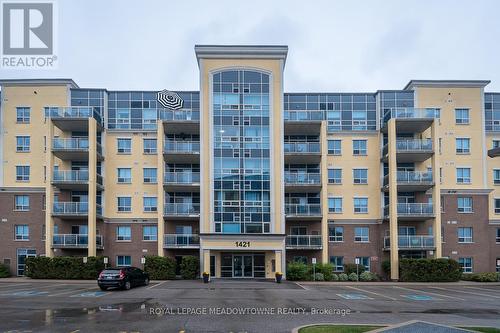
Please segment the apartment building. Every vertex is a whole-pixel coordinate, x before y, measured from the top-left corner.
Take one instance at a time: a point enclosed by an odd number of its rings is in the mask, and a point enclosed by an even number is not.
[[[115,91],[80,87],[72,79],[1,79],[0,194],[0,258],[16,275],[23,275],[26,256],[108,256],[111,266],[139,266],[144,255],[170,256],[180,262],[185,255],[200,256],[200,269],[217,278],[272,278],[277,271],[285,272],[287,261],[331,262],[337,271],[357,260],[371,271],[381,274],[383,261],[391,260],[391,278],[397,280],[399,258],[448,257],[458,260],[465,272],[500,271],[500,159],[487,157],[488,150],[500,147],[500,93],[484,92],[489,81],[439,81],[411,80],[402,90],[383,90],[367,93],[284,93],[284,71],[288,48],[284,46],[194,46],[200,73],[199,91],[158,90],[154,91]]]

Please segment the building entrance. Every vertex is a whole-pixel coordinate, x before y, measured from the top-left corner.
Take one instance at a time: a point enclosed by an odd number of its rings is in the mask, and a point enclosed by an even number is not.
[[[265,278],[265,255],[258,253],[221,253],[221,277],[232,278]]]

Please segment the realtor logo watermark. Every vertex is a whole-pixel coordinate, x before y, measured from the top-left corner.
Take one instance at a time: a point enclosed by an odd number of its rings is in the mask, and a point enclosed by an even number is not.
[[[4,1],[0,2],[2,23],[1,26],[1,57],[0,66],[4,69],[52,69],[57,67],[57,62],[58,58],[56,54],[57,47],[57,16],[56,3],[53,1],[41,1],[34,0],[30,1]]]

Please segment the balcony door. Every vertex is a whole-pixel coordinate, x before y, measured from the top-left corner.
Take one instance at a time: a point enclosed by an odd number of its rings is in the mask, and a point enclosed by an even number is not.
[[[403,227],[399,227],[398,230],[398,235],[401,236],[412,236],[416,235],[416,231],[415,227],[409,227],[405,226]]]

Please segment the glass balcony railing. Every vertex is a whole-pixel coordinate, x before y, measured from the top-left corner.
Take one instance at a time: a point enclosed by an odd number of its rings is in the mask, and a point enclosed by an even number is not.
[[[401,119],[432,119],[440,117],[440,109],[432,108],[392,108],[385,111],[384,114],[384,122],[385,122],[392,118]]]
[[[199,235],[195,234],[164,234],[164,248],[173,248],[194,247],[199,247],[200,244]]]
[[[435,247],[434,242],[434,236],[430,235],[398,235],[398,249],[427,249]],[[388,237],[384,237],[384,248],[390,248],[390,237],[386,236]]]
[[[53,180],[54,182],[65,183],[69,183],[88,182],[89,178],[89,172],[86,170],[68,170],[66,171],[58,170],[53,172]]]
[[[88,215],[89,207],[88,202],[54,202],[53,205],[53,214],[58,215],[73,215],[75,216]],[[98,216],[102,215],[102,206],[96,203],[96,212]]]
[[[397,171],[397,183],[400,185],[404,185],[409,184],[413,185],[426,184],[433,184],[433,177],[432,172],[416,171]],[[389,174],[384,177],[384,185],[388,185],[389,181]]]
[[[84,137],[80,138],[54,138],[53,141],[53,150],[58,150],[65,151],[63,150],[74,151],[80,150],[83,151],[87,151],[89,148],[89,142],[88,138],[82,138]]]
[[[166,174],[165,172],[164,182],[167,184],[187,184],[200,183],[200,173],[198,172],[167,172]]]
[[[289,248],[321,248],[322,246],[322,242],[321,235],[290,235],[286,236],[286,247]]]
[[[320,153],[320,143],[318,142],[285,142],[284,145],[284,152],[287,153]]]
[[[318,173],[301,173],[285,172],[284,178],[285,184],[292,185],[297,185],[316,184],[320,184],[321,182],[321,175]]]
[[[423,151],[421,152],[427,151],[431,152],[433,149],[432,140],[430,139],[411,139],[405,140],[401,139],[397,139],[396,142],[396,146],[397,152],[417,151],[418,152]]]
[[[398,216],[431,216],[434,214],[433,209],[433,203],[397,203],[397,212]],[[384,207],[384,215],[387,216],[389,215],[389,205]]]
[[[164,146],[164,150],[165,152],[176,153],[199,153],[200,151],[200,142],[194,141],[167,141]]]
[[[160,119],[165,120],[181,120],[190,121],[199,121],[200,117],[200,115],[199,111],[195,111],[182,109],[180,110],[164,110],[159,112]]]
[[[45,107],[44,110],[45,117],[49,117],[54,119],[61,118],[65,119],[72,118],[88,118],[92,117],[96,119],[98,123],[102,123],[102,118],[101,116],[94,107],[70,106],[72,107]]]
[[[166,203],[164,209],[164,214],[167,215],[181,216],[198,215],[200,214],[200,206],[199,204],[187,203]]]
[[[54,234],[53,237],[53,244],[52,242],[53,247],[70,248],[88,248],[88,234]],[[96,244],[97,248],[103,248],[103,239],[102,235],[96,235]]]
[[[319,204],[286,204],[285,207],[285,214],[289,216],[320,216],[321,214],[321,205]]]
[[[287,121],[301,121],[324,120],[325,118],[325,113],[324,111],[314,110],[299,110],[297,111],[285,111],[284,114],[284,120]]]

